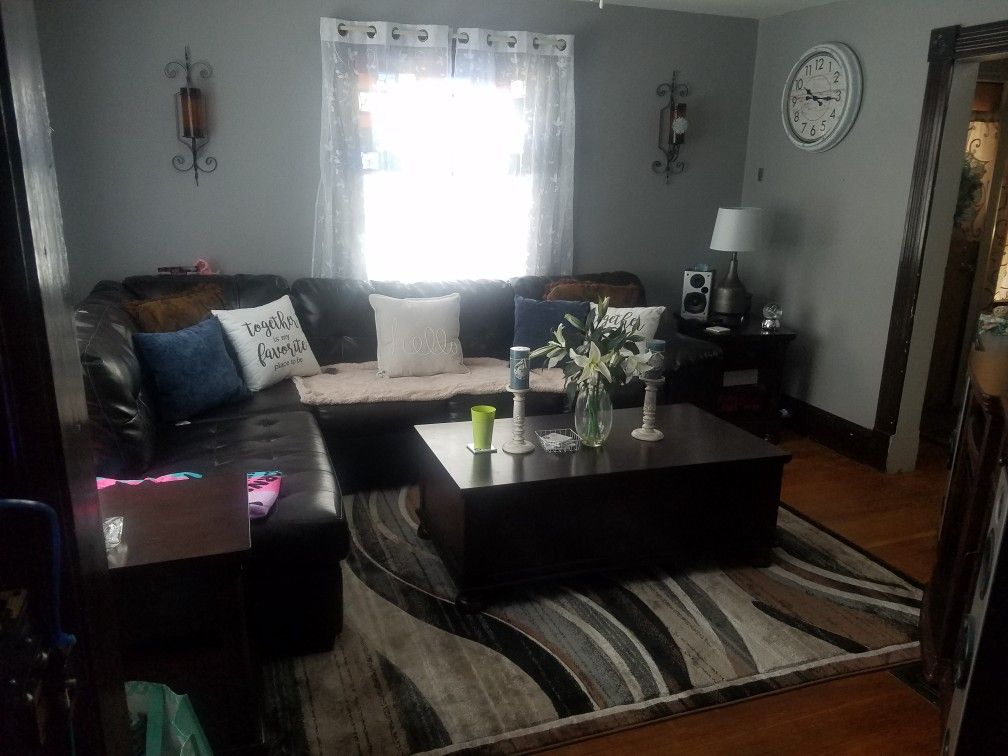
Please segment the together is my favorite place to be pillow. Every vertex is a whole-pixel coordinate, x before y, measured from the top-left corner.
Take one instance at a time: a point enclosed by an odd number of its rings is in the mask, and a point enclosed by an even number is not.
[[[377,353],[378,375],[385,377],[428,376],[449,373],[466,373],[460,340],[460,295],[454,293],[443,297],[400,299],[372,293],[368,299],[374,311],[377,336]]]
[[[220,285],[209,283],[201,283],[183,292],[155,298],[125,302],[123,306],[136,323],[142,332],[171,332],[181,330],[209,318],[213,309],[226,307],[226,303]]]
[[[212,317],[187,328],[168,333],[135,333],[133,338],[141,359],[153,379],[157,393],[157,400],[162,419],[172,422],[183,420],[210,408],[246,398],[249,392],[228,353],[218,318]]]
[[[527,346],[533,351],[550,341],[558,325],[564,323],[563,333],[566,339],[576,332],[565,320],[565,315],[570,314],[583,322],[587,318],[590,308],[588,301],[542,301],[515,296],[515,306],[514,345]],[[532,361],[531,366],[537,368],[543,366],[546,361],[543,356]]]
[[[548,301],[582,301],[597,302],[600,298],[608,297],[610,305],[614,307],[633,307],[640,302],[641,288],[637,284],[616,285],[570,279],[557,281],[551,284],[547,289],[544,298]]]
[[[617,307],[607,307],[606,315],[602,320],[603,324],[613,326],[619,325],[628,320],[635,318],[639,319],[639,331],[645,340],[650,340],[654,338],[659,326],[661,318],[666,308],[662,306],[654,306],[650,307],[631,307],[627,308]],[[592,311],[596,311],[598,306],[594,303],[590,303]]]
[[[321,370],[302,329],[289,296],[285,295],[271,303],[257,307],[232,310],[214,310],[213,314],[218,318],[236,356],[245,381],[251,391],[259,391],[291,376],[308,376],[318,374]]]

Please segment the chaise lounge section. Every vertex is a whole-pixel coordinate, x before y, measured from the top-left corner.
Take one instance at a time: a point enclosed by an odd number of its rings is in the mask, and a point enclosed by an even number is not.
[[[84,374],[97,474],[114,478],[134,478],[174,472],[246,472],[277,469],[284,473],[280,496],[270,517],[250,523],[251,551],[248,566],[248,606],[251,630],[265,653],[298,654],[330,649],[342,624],[341,561],[348,553],[348,533],[341,505],[340,490],[320,431],[314,417],[303,409],[289,381],[253,395],[250,399],[178,424],[160,423],[133,346],[134,323],[122,305],[127,301],[162,296],[194,282],[181,279],[138,277],[121,282],[101,282],[78,307],[74,318]],[[263,305],[287,293],[286,281],[276,276],[217,276],[213,282],[220,284],[229,308]]]

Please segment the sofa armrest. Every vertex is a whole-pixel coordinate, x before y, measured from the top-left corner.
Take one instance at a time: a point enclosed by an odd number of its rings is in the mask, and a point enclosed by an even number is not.
[[[719,365],[724,355],[721,347],[714,343],[676,333],[666,336],[666,355],[665,370],[666,374],[701,364],[715,363]]]
[[[716,343],[680,334],[672,308],[668,307],[660,323],[655,337],[665,340],[666,345],[664,373],[666,380],[664,403],[688,402],[708,410],[715,410],[723,378],[723,351]]]

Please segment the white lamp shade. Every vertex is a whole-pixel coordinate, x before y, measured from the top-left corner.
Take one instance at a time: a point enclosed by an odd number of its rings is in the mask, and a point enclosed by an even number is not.
[[[738,252],[753,251],[759,250],[763,245],[765,230],[765,214],[763,208],[745,207],[719,208],[710,245],[711,250]]]

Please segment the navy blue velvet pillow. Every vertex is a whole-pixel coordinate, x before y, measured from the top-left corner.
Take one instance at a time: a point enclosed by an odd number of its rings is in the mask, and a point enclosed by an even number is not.
[[[533,351],[547,343],[551,338],[558,324],[565,323],[564,334],[566,339],[571,339],[576,332],[565,320],[564,316],[569,313],[583,322],[588,316],[590,309],[590,303],[560,300],[542,301],[515,296],[515,320],[513,345],[527,346]],[[546,360],[544,356],[532,361],[531,365],[536,368],[545,366]]]
[[[208,409],[248,397],[250,393],[229,355],[219,320],[214,316],[197,324],[175,332],[159,333],[135,333],[133,339],[142,362],[152,377],[155,386],[162,419],[173,422],[185,419]]]

